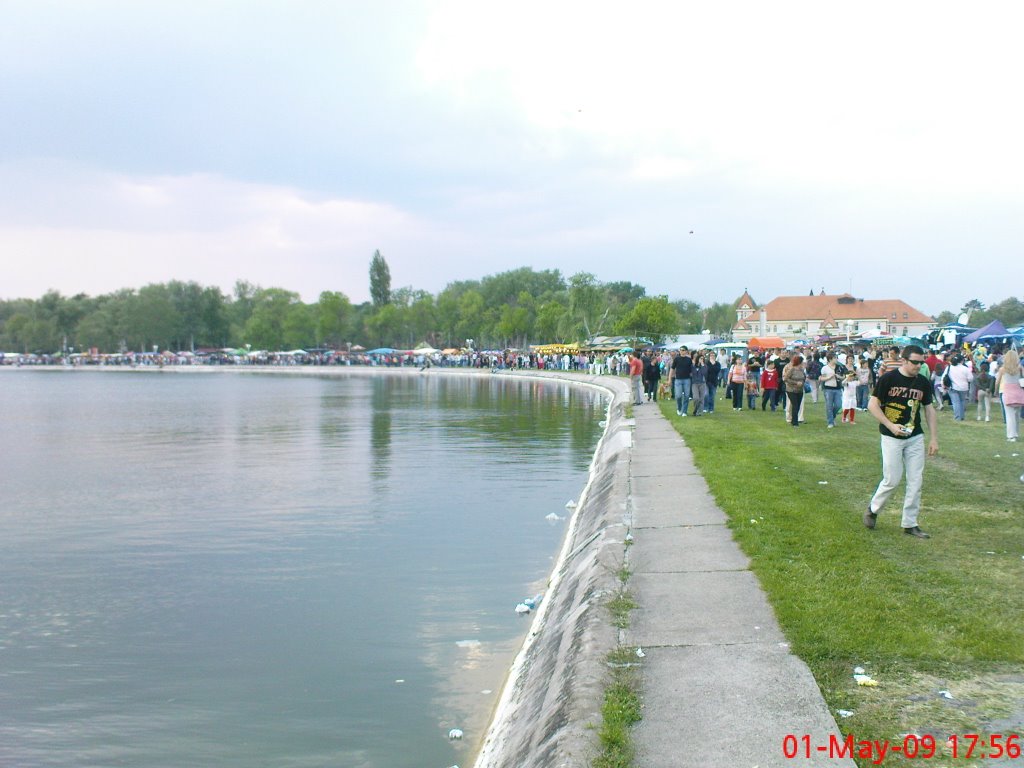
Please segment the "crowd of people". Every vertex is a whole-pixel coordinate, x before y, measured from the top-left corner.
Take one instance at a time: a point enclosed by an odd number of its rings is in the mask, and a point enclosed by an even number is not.
[[[682,348],[677,351],[645,351],[627,354],[628,373],[634,377],[634,405],[668,396],[675,400],[677,417],[698,416],[714,412],[719,390],[723,390],[722,402],[729,402],[734,411],[759,409],[784,412],[788,421],[796,427],[805,422],[806,403],[824,401],[825,423],[829,430],[840,424],[855,424],[858,412],[867,412],[870,396],[881,376],[902,366],[899,347],[812,348],[755,350],[746,355]],[[1019,410],[1020,403],[1014,384],[1019,377],[1020,361],[1016,349],[978,347],[926,353],[925,369],[938,411],[950,406],[956,421],[965,420],[968,408],[973,406],[976,420],[991,421],[994,401],[1006,424],[1008,440],[1015,441],[1019,438]]]
[[[677,418],[714,413],[717,389],[724,387],[722,402],[731,402],[733,411],[780,409],[794,429],[805,423],[806,402],[823,402],[826,429],[835,429],[837,423],[855,425],[857,413],[869,413],[881,432],[882,478],[863,515],[863,524],[874,530],[877,516],[905,476],[906,486],[901,522],[903,532],[919,539],[931,538],[918,523],[925,456],[938,454],[938,411],[951,407],[954,422],[964,422],[972,405],[976,420],[992,421],[993,401],[999,405],[1009,442],[1017,442],[1024,403],[1024,382],[1018,350],[1007,347],[986,348],[983,344],[927,353],[921,346],[908,345],[903,348],[829,348],[756,350],[726,358],[706,350],[630,354],[634,406],[658,400],[659,394],[674,398]],[[927,445],[922,421],[928,425]]]

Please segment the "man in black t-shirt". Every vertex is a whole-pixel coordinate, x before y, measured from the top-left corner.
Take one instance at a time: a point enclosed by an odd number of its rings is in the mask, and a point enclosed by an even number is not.
[[[673,395],[677,404],[677,416],[686,416],[691,393],[691,382],[693,362],[687,347],[682,346],[672,362],[670,378],[673,384]]]
[[[920,373],[925,357],[923,348],[911,344],[902,351],[903,360],[900,366],[880,376],[867,408],[880,425],[883,476],[863,516],[863,524],[870,529],[874,528],[877,515],[906,473],[906,490],[901,523],[904,533],[923,539],[931,537],[918,526],[918,518],[925,460],[924,435],[921,424],[921,411],[923,407],[928,424],[929,440],[927,455],[932,456],[938,454],[937,415],[933,403],[933,391],[929,379]]]

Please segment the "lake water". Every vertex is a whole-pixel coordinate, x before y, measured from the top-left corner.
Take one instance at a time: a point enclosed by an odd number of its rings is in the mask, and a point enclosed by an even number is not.
[[[0,766],[223,766],[427,768],[469,763],[529,622],[512,611],[521,598],[542,591],[567,524],[544,519],[581,493],[606,405],[596,392],[528,379],[444,376],[301,376],[14,371],[0,373]],[[446,738],[453,726],[466,731],[463,743]]]

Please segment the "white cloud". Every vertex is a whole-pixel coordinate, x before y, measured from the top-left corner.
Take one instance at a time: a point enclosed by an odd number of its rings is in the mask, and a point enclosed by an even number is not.
[[[237,278],[299,291],[306,300],[314,300],[321,290],[341,290],[357,301],[366,299],[367,268],[374,249],[407,249],[447,238],[442,229],[386,203],[313,197],[291,188],[241,182],[203,174],[143,177],[67,168],[52,163],[33,168],[31,164],[0,167],[0,250],[10,258],[2,288],[4,296],[36,296],[50,288],[93,294],[172,279],[195,280],[229,289]]]

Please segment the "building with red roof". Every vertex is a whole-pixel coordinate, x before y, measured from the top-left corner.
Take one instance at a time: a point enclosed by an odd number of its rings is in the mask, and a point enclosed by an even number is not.
[[[758,308],[748,292],[744,291],[737,304],[737,320],[732,329],[735,341],[746,341],[756,336],[773,335],[787,340],[812,339],[824,335],[835,337],[856,337],[866,333],[916,337],[925,335],[934,324],[934,319],[898,299],[867,299],[857,298],[848,293],[830,295],[823,292],[816,295],[778,297]]]

